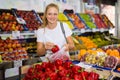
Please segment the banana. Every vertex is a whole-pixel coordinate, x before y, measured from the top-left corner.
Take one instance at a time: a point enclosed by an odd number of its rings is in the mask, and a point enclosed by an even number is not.
[[[72,36],[73,41],[77,44],[79,44],[79,41],[73,37]]]

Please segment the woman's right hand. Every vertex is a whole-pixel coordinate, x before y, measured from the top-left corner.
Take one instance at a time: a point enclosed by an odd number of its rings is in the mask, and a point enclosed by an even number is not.
[[[55,44],[51,42],[47,42],[43,45],[45,45],[45,49],[50,50],[54,47]]]

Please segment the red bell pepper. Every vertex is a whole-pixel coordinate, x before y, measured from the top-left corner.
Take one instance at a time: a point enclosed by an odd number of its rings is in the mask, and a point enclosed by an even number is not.
[[[86,71],[84,71],[80,73],[82,76],[83,80],[87,80],[88,74],[90,74]]]
[[[59,47],[57,45],[53,45],[55,46],[50,50],[54,53],[55,53],[59,51]]]
[[[54,62],[56,67],[58,67],[63,65],[63,61],[60,59],[56,59],[58,60],[54,60],[56,61]]]
[[[74,65],[76,66],[72,66],[72,70],[74,74],[76,74],[80,73],[82,68],[80,66]]]
[[[73,65],[74,64],[70,61],[66,61],[68,62],[64,62],[66,63],[63,65],[66,69],[70,69]]]
[[[94,72],[90,72],[89,75],[92,79],[93,80],[99,80],[99,74],[98,74]]]

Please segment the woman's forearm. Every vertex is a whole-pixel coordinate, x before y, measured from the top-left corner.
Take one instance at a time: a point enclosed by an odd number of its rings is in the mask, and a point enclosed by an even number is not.
[[[41,43],[37,43],[37,54],[40,56],[45,55],[46,51],[46,50],[43,44]]]
[[[67,38],[69,50],[74,50],[75,45],[74,44],[72,37],[71,36]]]

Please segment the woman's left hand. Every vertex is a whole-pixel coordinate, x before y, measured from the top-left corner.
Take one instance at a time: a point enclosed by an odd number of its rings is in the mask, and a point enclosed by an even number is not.
[[[64,47],[65,47],[65,51],[69,51],[69,44],[65,44]]]

